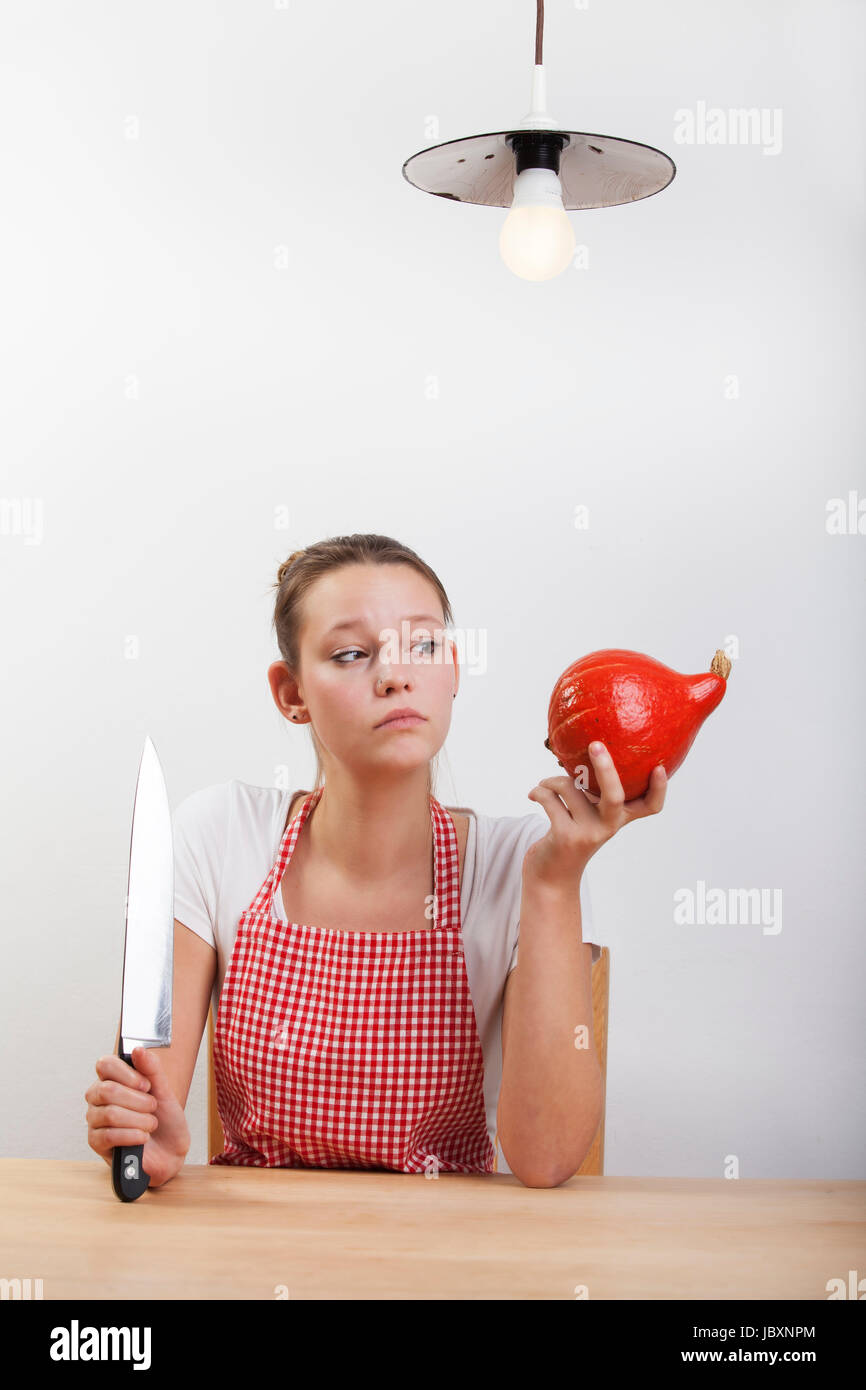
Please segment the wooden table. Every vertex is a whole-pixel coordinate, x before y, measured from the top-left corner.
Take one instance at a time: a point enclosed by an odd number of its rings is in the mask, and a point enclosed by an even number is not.
[[[510,1174],[409,1176],[395,1173],[189,1166],[163,1188],[147,1192],[135,1203],[121,1203],[113,1194],[108,1166],[97,1158],[83,1161],[0,1159],[0,1278],[41,1279],[43,1299],[416,1299],[661,1300],[828,1299],[827,1280],[866,1276],[866,1181],[576,1177],[557,1188],[526,1188]]]

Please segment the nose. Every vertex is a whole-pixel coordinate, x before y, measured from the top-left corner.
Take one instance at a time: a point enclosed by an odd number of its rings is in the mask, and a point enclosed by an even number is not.
[[[405,688],[411,688],[412,682],[409,675],[395,676],[393,666],[386,666],[385,672],[376,678],[376,694],[383,694],[394,689],[400,684]]]

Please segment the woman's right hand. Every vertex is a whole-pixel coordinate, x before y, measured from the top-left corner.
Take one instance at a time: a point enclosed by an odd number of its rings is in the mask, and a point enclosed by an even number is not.
[[[190,1134],[184,1110],[174,1094],[163,1066],[159,1049],[136,1047],[131,1054],[135,1065],[131,1067],[118,1055],[105,1055],[96,1062],[97,1079],[86,1092],[89,1146],[111,1165],[115,1146],[143,1145],[142,1165],[150,1180],[149,1186],[158,1188],[181,1170],[190,1145]]]

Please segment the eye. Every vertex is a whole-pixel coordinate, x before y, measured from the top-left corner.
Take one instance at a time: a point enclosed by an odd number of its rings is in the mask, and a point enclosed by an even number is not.
[[[331,659],[338,664],[357,664],[353,662],[340,660],[343,657],[349,657],[356,653],[364,656],[363,649],[354,648],[352,649],[347,649],[334,655]],[[434,639],[419,639],[413,644],[413,647],[422,646],[432,649],[440,648],[442,644],[441,641]]]

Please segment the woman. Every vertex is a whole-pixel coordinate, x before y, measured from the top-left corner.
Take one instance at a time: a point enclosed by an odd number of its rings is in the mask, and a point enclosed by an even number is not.
[[[211,999],[216,1007],[214,1066],[225,1145],[212,1164],[386,1169],[414,1173],[511,1171],[528,1186],[553,1186],[573,1175],[591,1144],[603,1110],[602,1079],[592,1039],[591,947],[583,941],[581,893],[587,860],[623,823],[662,809],[664,772],[657,768],[647,798],[624,805],[621,783],[609,758],[591,751],[601,795],[594,798],[565,776],[544,778],[529,795],[548,815],[494,818],[442,807],[432,792],[431,765],[446,738],[460,679],[449,600],[437,576],[415,552],[386,536],[355,535],[328,539],[290,556],[279,568],[274,624],[282,657],[267,671],[274,702],[287,721],[310,725],[317,761],[316,786],[293,794],[232,781],[194,792],[175,811],[175,954],[173,1040],[170,1048],[134,1050],[135,1071],[114,1055],[101,1058],[87,1095],[90,1146],[110,1163],[114,1145],[140,1143],[152,1187],[180,1172],[191,1141],[184,1110]],[[518,917],[522,942],[521,969],[516,969]]]

